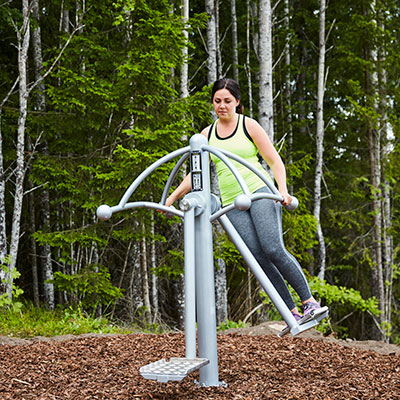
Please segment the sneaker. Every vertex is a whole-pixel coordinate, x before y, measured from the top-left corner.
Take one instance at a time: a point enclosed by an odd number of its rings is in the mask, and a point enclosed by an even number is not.
[[[282,329],[278,335],[280,338],[288,333],[289,333],[289,327],[287,324],[286,327]],[[299,314],[293,311],[291,311],[292,314],[296,321],[296,322],[300,321],[303,317]]]
[[[304,317],[309,316],[313,318],[318,315],[319,315],[328,310],[328,308],[326,307],[321,307],[321,306],[318,302],[310,301],[303,304],[303,311]]]
[[[299,314],[295,312],[291,312],[294,317],[297,323],[300,319],[302,319],[302,316]]]

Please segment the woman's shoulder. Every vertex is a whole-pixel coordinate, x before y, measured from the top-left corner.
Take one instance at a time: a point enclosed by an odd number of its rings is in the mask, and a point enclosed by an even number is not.
[[[202,131],[200,133],[208,138],[209,134],[209,132],[213,124],[211,124],[202,129]]]
[[[244,125],[245,131],[247,131],[250,136],[253,137],[253,135],[258,134],[263,130],[260,124],[255,119],[246,116],[245,118],[244,116]]]
[[[250,117],[246,116],[244,116],[244,123],[247,129],[248,128],[258,127],[260,126],[258,122],[254,119]]]

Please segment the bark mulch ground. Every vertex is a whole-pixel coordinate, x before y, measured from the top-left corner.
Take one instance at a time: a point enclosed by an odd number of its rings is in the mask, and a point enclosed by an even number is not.
[[[367,400],[400,399],[400,353],[382,354],[372,351],[366,351],[332,342],[304,337],[299,338],[287,337],[280,339],[273,335],[252,336],[233,333],[218,336],[219,376],[229,386],[206,388],[193,384],[198,377],[198,371],[179,382],[160,383],[143,379],[139,373],[139,367],[162,358],[184,357],[184,334],[175,333],[161,335],[139,334],[98,337],[89,337],[60,341],[37,341],[23,346],[0,345],[0,399],[71,400],[105,399],[109,400],[158,399],[280,399]]]

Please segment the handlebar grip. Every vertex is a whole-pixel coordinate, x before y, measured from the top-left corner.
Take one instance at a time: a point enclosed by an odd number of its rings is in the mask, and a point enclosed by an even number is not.
[[[105,204],[98,206],[96,213],[99,220],[106,221],[110,219],[112,215],[112,212],[111,207]]]
[[[164,216],[169,219],[174,217],[175,215],[173,213],[165,212]],[[175,210],[175,207],[172,205],[169,207]]]
[[[296,197],[292,196],[291,196],[292,198],[292,202],[288,205],[284,207],[289,211],[292,211],[296,209],[298,207],[299,203],[298,199]]]

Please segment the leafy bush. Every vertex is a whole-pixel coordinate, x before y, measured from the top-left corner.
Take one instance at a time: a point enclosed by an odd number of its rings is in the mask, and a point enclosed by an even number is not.
[[[93,265],[83,269],[79,273],[72,275],[64,274],[60,272],[54,272],[54,279],[50,281],[54,284],[55,289],[66,292],[70,295],[70,301],[73,306],[81,306],[86,310],[95,311],[98,306],[107,307],[116,302],[119,298],[123,297],[122,290],[112,285],[109,272],[104,266],[98,265]]]
[[[0,310],[5,307],[12,308],[17,311],[21,306],[22,308],[22,303],[16,301],[19,296],[23,294],[23,290],[16,285],[15,284],[15,280],[19,278],[21,274],[17,271],[16,267],[10,274],[9,263],[10,265],[10,258],[9,256],[4,259],[2,265],[1,263],[0,268],[4,271],[6,278],[1,280],[1,286],[6,286],[10,283],[8,279],[12,278],[12,297],[9,296],[8,293],[2,293],[0,296]]]
[[[377,317],[379,313],[377,300],[374,297],[365,299],[361,296],[360,292],[354,289],[330,284],[325,281],[321,281],[318,277],[308,277],[310,288],[314,296],[330,307],[330,317],[334,315],[335,319],[325,320],[320,323],[317,329],[322,332],[326,332],[333,330],[341,336],[346,336],[347,328],[338,324],[342,322],[349,316],[356,311],[363,313],[367,313]],[[261,291],[260,294],[262,300],[267,306],[267,311],[268,317],[272,320],[282,319],[280,315],[265,292]],[[298,296],[289,285],[289,289],[296,303],[299,304],[300,300]],[[335,320],[338,321],[335,325]]]

